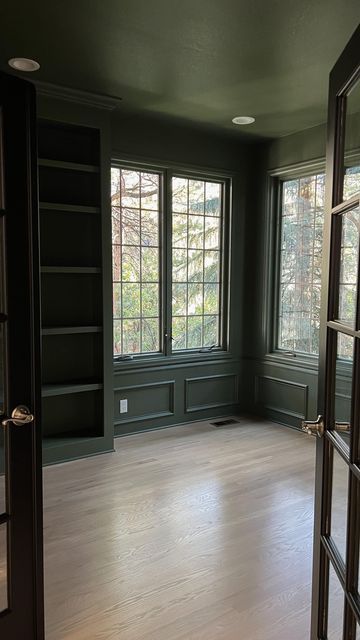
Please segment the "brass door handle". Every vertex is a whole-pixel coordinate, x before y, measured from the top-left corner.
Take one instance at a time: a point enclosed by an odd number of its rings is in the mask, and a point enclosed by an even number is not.
[[[318,435],[316,436],[321,437],[324,435],[325,427],[323,418],[320,414],[316,421],[302,421],[301,430],[310,435]]]
[[[34,415],[30,413],[30,410],[24,405],[18,405],[12,412],[11,417],[5,419],[1,421],[2,426],[6,427],[10,422],[17,426],[22,426],[29,423],[34,421]]]

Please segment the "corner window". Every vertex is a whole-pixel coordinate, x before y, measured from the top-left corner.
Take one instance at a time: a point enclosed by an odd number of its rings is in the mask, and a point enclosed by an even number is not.
[[[114,359],[121,360],[138,356],[162,354],[201,353],[227,349],[227,337],[224,330],[227,304],[225,283],[228,271],[228,260],[224,260],[224,245],[228,231],[229,179],[195,175],[166,169],[158,170],[124,164],[113,164],[111,171],[112,242],[113,274],[113,309]]]
[[[282,182],[281,191],[280,240],[280,259],[277,326],[277,348],[282,350],[317,355],[319,346],[321,280],[321,269],[324,211],[325,179],[324,173]]]
[[[319,345],[321,288],[321,274],[325,189],[325,177],[324,172],[309,176],[280,181],[279,244],[279,274],[277,284],[277,303],[275,347],[279,350],[310,355],[318,355]],[[343,288],[346,294],[341,303],[341,312],[346,315],[348,307],[352,308],[356,294],[356,266],[345,261],[341,275]],[[346,199],[360,190],[360,166],[347,167],[344,182],[344,192]],[[344,245],[344,254],[346,259],[346,246]],[[346,242],[351,242],[351,238],[347,238]],[[342,357],[347,355],[344,350]]]

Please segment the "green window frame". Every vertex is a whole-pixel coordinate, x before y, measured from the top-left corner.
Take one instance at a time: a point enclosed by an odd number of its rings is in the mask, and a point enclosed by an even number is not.
[[[231,177],[207,171],[195,171],[177,167],[118,160],[112,160],[111,196],[112,224],[114,362],[127,360],[186,355],[201,357],[207,354],[228,351],[228,323],[230,259]],[[144,256],[153,251],[153,259],[146,264]],[[154,272],[149,280],[149,269]]]

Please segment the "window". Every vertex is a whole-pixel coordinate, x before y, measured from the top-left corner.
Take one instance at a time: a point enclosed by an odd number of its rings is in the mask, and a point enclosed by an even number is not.
[[[280,255],[278,289],[276,347],[282,350],[317,356],[319,349],[322,245],[323,239],[325,176],[322,172],[314,175],[289,180],[281,181],[280,234]],[[341,284],[343,295],[340,312],[345,319],[353,303],[353,299],[356,294],[356,273],[349,273],[354,265],[344,263],[341,275]],[[344,196],[346,200],[360,190],[360,166],[347,168],[344,183]],[[343,243],[344,255],[348,246]],[[354,253],[350,249],[349,261]],[[346,352],[341,355],[346,358]]]
[[[178,177],[173,177],[172,182],[172,320],[173,346],[174,350],[194,348],[217,347],[220,343],[220,312],[221,290],[220,274],[221,260],[221,211],[222,205],[221,184]]]
[[[160,348],[160,175],[156,173],[139,171],[113,167],[111,175],[113,283],[113,311],[114,355],[159,352]]]
[[[226,196],[229,190],[229,180],[158,170],[113,164],[111,172],[113,291],[114,358],[127,359],[138,355],[212,351],[227,348],[224,332],[224,320],[226,292],[224,286],[227,270],[223,252]]]
[[[318,353],[319,343],[322,247],[324,212],[324,197],[325,175],[320,174],[282,182],[281,208],[280,268],[278,314],[278,337],[277,348],[285,350],[313,354]]]

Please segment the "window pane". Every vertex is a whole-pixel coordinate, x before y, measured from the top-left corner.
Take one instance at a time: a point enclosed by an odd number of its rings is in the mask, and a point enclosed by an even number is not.
[[[136,353],[140,353],[141,335],[141,324],[140,320],[133,320],[135,319],[127,320],[124,319],[122,322],[123,328],[123,353],[129,354]]]
[[[187,246],[187,232],[188,216],[183,214],[173,214],[172,227],[173,247],[186,248]]]
[[[186,348],[186,317],[173,317],[172,327],[173,347],[174,350],[180,350]]]
[[[142,316],[156,318],[158,317],[159,301],[159,288],[158,284],[151,284],[147,283],[142,286],[142,296],[141,300],[142,304]]]
[[[216,345],[219,328],[218,326],[219,316],[216,315],[212,316],[204,316],[204,346],[208,347]]]
[[[188,317],[187,338],[187,348],[191,349],[194,348],[201,347],[203,343],[202,340],[202,317],[190,316]]]
[[[215,216],[220,217],[221,213],[221,208],[222,204],[221,199],[221,184],[215,183],[205,182],[205,215],[210,216]]]
[[[157,248],[152,248],[142,248],[142,281],[147,282],[159,282],[159,252]]]
[[[140,176],[141,182],[141,205],[142,209],[149,209],[155,211],[155,221],[158,216],[159,206],[159,201],[160,179],[159,174],[155,173],[149,173],[141,172]]]
[[[201,348],[220,345],[220,312],[221,289],[220,282],[221,242],[222,184],[215,182],[174,177],[172,183],[172,282],[173,350]]]
[[[173,249],[172,260],[173,262],[172,267],[173,281],[183,282],[187,282],[187,251],[182,249]]]
[[[113,250],[113,280],[114,354],[118,356],[160,350],[160,253],[160,174],[146,171],[136,171],[128,169],[112,167],[111,174],[112,224]]]
[[[203,249],[204,237],[204,216],[197,216],[193,215],[188,217],[188,244],[189,248],[198,248]]]
[[[219,249],[220,245],[220,219],[218,218],[205,217],[205,249]]]
[[[121,267],[119,273],[119,280],[125,282],[140,282],[140,251],[139,247],[131,246],[122,246],[121,263]]]
[[[159,246],[159,216],[158,212],[153,212],[149,210],[142,210],[141,215],[141,239],[142,245],[155,247]]]
[[[334,447],[333,450],[333,468],[332,491],[331,516],[331,536],[344,561],[345,561],[346,547],[347,509],[348,499],[348,486],[349,468]]]
[[[339,321],[354,327],[356,314],[357,294],[357,277],[359,250],[360,216],[360,208],[355,208],[354,210],[346,212],[342,217],[341,247],[340,262],[339,295],[339,302],[338,317]]]
[[[334,569],[330,562],[329,573],[329,584],[328,607],[327,634],[328,640],[342,640],[343,636],[343,621],[344,603],[345,595]]]
[[[158,318],[146,318],[142,320],[142,342],[141,351],[145,353],[146,352],[157,352],[159,349],[159,342],[160,338],[159,333],[159,322]]]
[[[360,193],[360,166],[353,166],[347,168],[345,173],[344,180],[344,200],[350,199],[351,197],[356,195]]]
[[[172,206],[174,212],[181,212],[188,213],[188,180],[186,179],[175,177],[172,181]]]
[[[284,182],[282,188],[279,294],[278,317],[278,340],[277,347],[285,350],[313,354],[318,354],[319,342],[321,278],[322,239],[324,212],[324,194],[325,182],[323,173]]]
[[[204,251],[204,282],[220,282],[220,252],[216,251]]]
[[[358,143],[359,123],[360,101],[360,84],[358,80],[347,95],[346,104],[345,130],[344,151],[344,165],[355,164],[353,157],[358,158]],[[354,195],[359,194],[360,188],[359,175],[356,177],[356,172],[352,173],[350,180],[346,172],[344,179],[344,198],[345,200]]]
[[[124,245],[134,245],[136,246],[140,244],[140,214],[139,210],[135,209],[129,209],[121,208],[120,222],[121,232],[121,243]]]
[[[187,313],[187,284],[173,283],[172,292],[172,308],[173,316],[185,316]]]
[[[140,317],[140,284],[122,284],[122,313],[123,317],[136,318]]]

